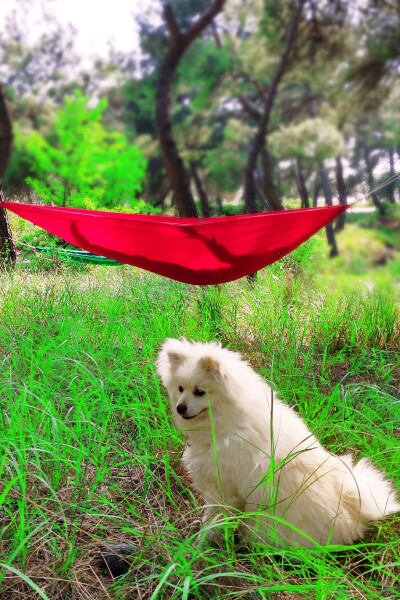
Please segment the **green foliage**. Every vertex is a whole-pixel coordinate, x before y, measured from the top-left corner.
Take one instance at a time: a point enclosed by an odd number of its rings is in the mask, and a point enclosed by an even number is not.
[[[283,127],[269,136],[269,142],[273,150],[275,155],[281,159],[296,158],[305,160],[316,163],[337,156],[342,153],[344,146],[344,140],[342,135],[335,126],[321,118],[309,118],[297,123]]]
[[[226,126],[223,132],[222,139],[219,145],[207,151],[204,160],[204,165],[207,170],[206,181],[218,189],[225,191],[232,191],[237,190],[242,179],[242,175],[246,160],[245,154],[237,150],[249,141],[250,137],[249,127],[236,119],[231,119]]]
[[[14,190],[20,188],[23,184],[26,178],[34,175],[33,160],[26,147],[26,141],[19,129],[16,129],[14,133],[14,145],[9,164],[3,179],[3,184],[5,189],[10,189]]]
[[[155,73],[143,77],[139,80],[135,79],[128,80],[122,89],[122,93],[123,107],[122,112],[123,118],[129,129],[134,135],[143,135],[150,134],[155,135],[155,99],[156,77]]]
[[[223,154],[221,148],[210,150],[206,155],[205,160],[205,164],[207,168],[207,173],[206,180],[221,190],[228,191],[232,191],[236,190],[240,181],[240,177],[244,164],[244,158],[235,148],[224,146]]]
[[[43,246],[56,247],[58,238],[45,230],[34,225],[29,221],[13,214],[10,214],[9,218],[14,238],[17,243],[24,244],[31,246]]]
[[[217,47],[214,42],[200,39],[194,42],[186,53],[178,70],[179,82],[179,89],[180,93],[184,93],[191,98],[191,108],[195,111],[203,110],[209,107],[212,93],[220,84],[221,79],[230,67],[232,58],[227,49]]]
[[[50,141],[41,136],[38,132],[32,131],[26,142],[26,147],[39,176],[35,178],[31,177],[26,180],[33,188],[37,195],[47,203],[53,202],[57,205],[92,208],[110,208],[121,205],[131,207],[137,213],[148,209],[144,202],[135,200],[135,195],[140,191],[147,164],[138,148],[128,143],[124,135],[118,132],[108,132],[101,123],[107,104],[106,100],[101,100],[95,108],[89,108],[89,99],[77,91],[74,97],[66,99],[64,107],[58,111]]]
[[[238,215],[243,214],[243,207],[240,205],[225,204],[223,207],[223,215],[226,216],[234,216]]]

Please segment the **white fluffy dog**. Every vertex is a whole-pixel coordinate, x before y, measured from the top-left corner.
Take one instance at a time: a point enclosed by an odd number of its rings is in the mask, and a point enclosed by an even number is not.
[[[365,458],[354,464],[351,455],[335,456],[324,449],[296,412],[277,398],[265,381],[244,362],[239,354],[223,348],[219,343],[191,343],[186,340],[166,339],[157,358],[157,371],[168,392],[178,427],[186,429],[189,443],[183,454],[184,465],[206,503],[204,520],[207,525],[219,514],[241,511],[244,535],[281,545],[287,543],[312,547],[316,544],[348,544],[365,534],[367,523],[400,510],[392,486],[380,471]]]

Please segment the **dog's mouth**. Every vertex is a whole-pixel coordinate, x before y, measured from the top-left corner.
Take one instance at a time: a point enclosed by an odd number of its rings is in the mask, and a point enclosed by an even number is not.
[[[205,408],[198,413],[194,415],[190,416],[180,415],[183,419],[188,420],[193,419],[197,417],[209,409],[207,408]]]

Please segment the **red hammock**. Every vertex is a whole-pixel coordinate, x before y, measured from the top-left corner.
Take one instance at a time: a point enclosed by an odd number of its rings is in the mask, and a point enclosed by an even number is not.
[[[228,282],[257,271],[286,255],[347,209],[347,205],[282,211],[239,216],[195,219],[129,214],[3,202],[0,206],[8,209],[57,236],[87,251],[139,267],[163,276],[189,284],[206,285]]]

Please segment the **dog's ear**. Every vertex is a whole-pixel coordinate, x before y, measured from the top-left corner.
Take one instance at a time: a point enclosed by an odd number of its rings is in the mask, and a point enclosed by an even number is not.
[[[184,360],[185,356],[183,353],[174,351],[167,351],[167,355],[170,363],[172,365],[177,365]]]
[[[209,356],[204,356],[199,361],[199,366],[208,373],[216,377],[222,377],[222,372],[221,365],[219,361]]]
[[[186,357],[185,346],[183,341],[169,338],[164,343],[161,348],[159,355],[157,356],[156,363],[157,371],[164,385],[167,385],[167,380],[175,369]]]
[[[168,338],[164,343],[162,347],[162,351],[165,351],[171,366],[175,367],[184,360],[187,356],[187,352],[185,348],[185,344],[186,340],[181,340]]]

